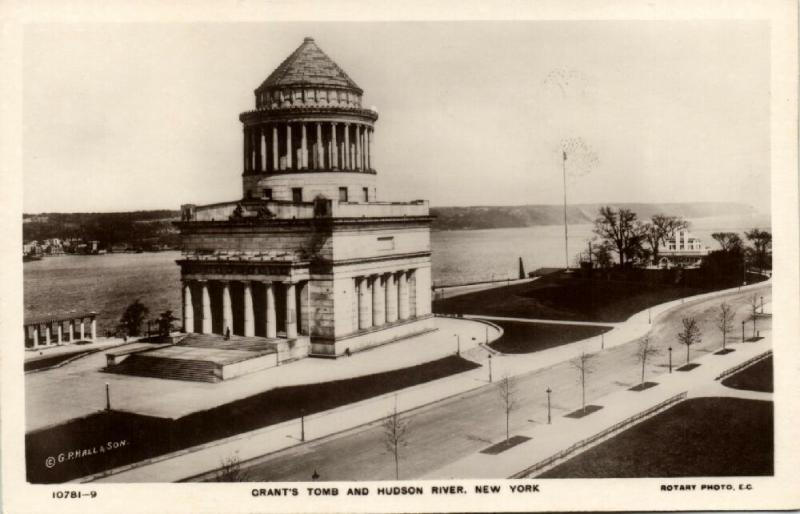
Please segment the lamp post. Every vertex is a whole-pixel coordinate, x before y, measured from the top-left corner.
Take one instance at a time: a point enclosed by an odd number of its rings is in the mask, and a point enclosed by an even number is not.
[[[669,372],[671,375],[672,371],[672,346],[668,347],[669,361]]]
[[[741,325],[742,323],[742,342],[745,342],[745,326],[746,320],[742,320]]]
[[[551,394],[552,390],[549,386],[546,390],[547,396],[547,423],[551,425]]]
[[[490,353],[488,356],[488,364],[489,378],[489,382],[492,383],[493,382],[492,375],[492,356]]]
[[[106,410],[109,411],[111,410],[110,399],[110,391],[109,384],[107,383],[105,384],[106,392]]]
[[[652,320],[651,313],[651,309],[649,306],[648,311],[648,324],[651,324]]]
[[[488,330],[489,326],[487,325],[485,325],[485,344],[488,344]]]
[[[601,350],[604,349],[604,333],[601,333]]]
[[[764,309],[763,294],[760,298],[761,308],[761,314],[765,313],[764,312]]]
[[[460,337],[458,334],[454,334],[454,338],[455,336],[457,340],[457,350],[456,355],[460,355]]]
[[[305,440],[304,420],[304,409],[301,409],[301,442],[304,442]]]

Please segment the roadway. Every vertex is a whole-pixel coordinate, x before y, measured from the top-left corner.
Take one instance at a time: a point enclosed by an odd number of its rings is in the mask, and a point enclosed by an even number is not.
[[[406,413],[403,418],[408,424],[407,445],[401,449],[400,479],[409,479],[427,474],[472,453],[476,452],[505,437],[505,417],[496,386],[488,384],[477,389]],[[251,481],[308,481],[316,470],[320,480],[373,480],[394,479],[394,462],[384,443],[383,430],[379,421],[260,457],[242,464]],[[754,295],[763,296],[766,304],[771,298],[770,285],[761,288],[710,299],[689,302],[656,318],[650,335],[651,343],[661,352],[648,363],[647,380],[668,371],[668,347],[672,346],[673,365],[678,366],[685,362],[686,349],[677,342],[676,334],[680,331],[682,317],[694,316],[701,327],[702,342],[692,347],[693,357],[719,350],[722,338],[712,319],[723,300],[733,305],[736,311],[733,334],[728,337],[729,344],[741,342],[741,321],[748,316],[748,300]],[[545,388],[552,388],[552,416],[559,416],[581,407],[581,390],[577,372],[568,361],[519,376],[514,379],[518,408],[511,414],[511,434],[533,423],[545,423],[547,415]],[[592,370],[587,379],[587,402],[638,383],[642,367],[636,356],[637,343],[633,342],[598,352],[591,361]],[[200,478],[213,479],[212,474]]]

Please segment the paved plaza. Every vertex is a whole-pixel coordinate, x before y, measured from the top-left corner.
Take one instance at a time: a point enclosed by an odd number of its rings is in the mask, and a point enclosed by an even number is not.
[[[105,373],[101,370],[106,364],[105,352],[99,352],[77,360],[59,368],[26,375],[26,426],[29,431],[49,426],[105,409],[105,383],[110,385],[112,409],[174,419],[199,410],[204,410],[278,387],[324,382],[383,372],[413,366],[454,354],[459,343],[462,351],[466,352],[483,342],[488,334],[490,342],[499,336],[497,329],[476,321],[450,318],[436,318],[436,331],[361,352],[337,360],[308,358],[218,383],[191,382]]]

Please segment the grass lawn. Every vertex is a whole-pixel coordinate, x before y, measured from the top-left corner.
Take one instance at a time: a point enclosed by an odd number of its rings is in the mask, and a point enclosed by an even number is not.
[[[737,476],[768,476],[773,474],[773,402],[729,398],[698,398],[685,401],[623,432],[544,473],[542,478],[619,478],[642,477]]]
[[[773,392],[773,366],[772,357],[770,356],[721,381],[723,385],[731,388],[756,391],[761,392]]]
[[[596,336],[611,330],[611,327],[575,325],[562,325],[542,323],[510,322],[506,321],[492,321],[504,329],[503,336],[489,345],[494,349],[502,353],[515,354],[531,353],[591,337]]]
[[[703,284],[693,285],[676,282],[671,270],[636,270],[629,273],[610,274],[606,277],[583,278],[577,275],[570,276],[563,273],[550,274],[532,282],[490,289],[434,301],[433,312],[447,314],[478,314],[507,317],[612,322],[622,322],[635,313],[654,305],[730,286],[722,283],[714,285]]]
[[[32,371],[50,367],[75,357],[89,354],[99,350],[93,349],[83,350],[60,354],[49,357],[44,357],[40,359],[33,359],[25,361],[24,366],[24,371]]]
[[[296,418],[303,412],[308,415],[473,369],[479,365],[456,356],[449,357],[407,368],[355,378],[308,385],[279,388],[173,420],[112,411],[100,413],[26,435],[27,476],[29,481],[35,483],[57,483],[104,470]],[[125,445],[103,452],[98,449],[110,442],[125,441]],[[64,460],[48,468],[46,458],[64,453]],[[74,458],[68,458],[70,450],[89,450]]]

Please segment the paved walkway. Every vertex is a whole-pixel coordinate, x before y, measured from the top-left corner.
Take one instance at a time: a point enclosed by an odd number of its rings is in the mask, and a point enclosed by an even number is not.
[[[125,470],[101,480],[118,482],[177,481],[217,468],[223,460],[236,455],[243,461],[286,448],[298,443],[299,419],[287,422],[215,442],[203,447],[154,460],[149,464]],[[401,411],[424,405],[484,386],[488,383],[487,368],[483,367],[459,375],[317,414],[306,418],[306,439],[320,438],[380,419],[393,409],[396,401]],[[554,365],[573,358],[579,350],[595,351],[600,349],[599,338],[595,337],[582,341],[526,355],[494,357],[492,365],[495,378],[505,375],[513,376]],[[646,334],[652,327],[648,322],[648,311],[633,315],[626,323],[605,334],[605,348],[628,343]],[[482,324],[477,337],[461,338],[463,355],[478,362],[485,362],[489,353],[476,345],[484,340]],[[737,289],[702,295],[687,301],[678,301],[652,308],[653,320],[675,307],[713,298],[737,294]],[[649,405],[658,403],[661,393],[670,389],[660,386],[640,393],[621,392],[636,396]],[[712,356],[722,362],[742,362],[746,353],[737,351],[725,356]],[[601,420],[620,414],[610,408],[607,412],[600,411],[585,419]],[[400,355],[413,352],[405,345],[397,345]],[[756,285],[759,289],[769,291],[769,282]],[[622,402],[624,408],[636,404],[625,398]],[[686,375],[704,373],[702,366]],[[551,451],[558,446],[546,445]],[[463,346],[465,342],[473,347]]]
[[[278,387],[315,383],[349,378],[409,367],[454,354],[459,343],[463,352],[469,352],[488,337],[492,341],[500,335],[498,330],[478,321],[449,318],[436,318],[436,331],[405,340],[398,344],[389,344],[334,360],[309,358],[217,383],[192,382],[106,373],[100,371],[106,364],[104,352],[98,352],[56,369],[26,375],[26,420],[27,432],[93,413],[105,408],[105,383],[110,385],[112,409],[168,418],[178,418],[193,412],[204,410]]]
[[[615,323],[611,322],[577,321],[530,318],[503,317],[495,316],[470,315],[464,315],[463,318],[470,319],[483,319],[493,321],[506,321],[532,323],[536,323],[562,325],[595,326],[613,327],[612,328],[620,327],[624,322]]]
[[[726,387],[714,380],[719,373],[734,366],[771,348],[771,330],[762,330],[765,338],[755,343],[738,343],[731,346],[737,351],[724,355],[708,354],[693,361],[702,365],[691,371],[660,375],[657,379],[658,385],[640,392],[624,390],[593,400],[591,404],[604,406],[601,410],[579,419],[554,416],[550,425],[544,424],[531,425],[530,429],[511,434],[530,437],[530,440],[498,455],[475,453],[419,478],[426,479],[451,478],[496,478],[512,476],[568,447],[684,391],[688,392],[689,397],[724,396],[763,400],[772,400],[772,394],[741,390]]]
[[[34,350],[25,350],[24,357],[25,362],[34,361],[65,354],[78,353],[87,351],[100,349],[105,350],[126,344],[121,338],[110,338],[98,337],[96,342],[85,344],[66,344],[54,346],[38,348]]]

